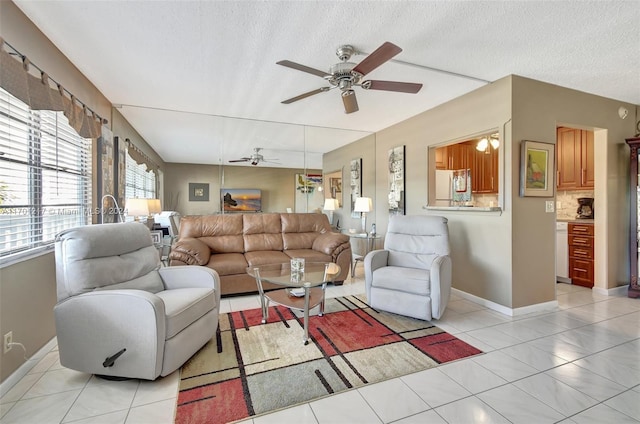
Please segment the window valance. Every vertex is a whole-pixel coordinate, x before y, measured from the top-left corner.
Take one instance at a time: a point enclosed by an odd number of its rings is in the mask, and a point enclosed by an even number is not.
[[[71,127],[75,129],[82,138],[96,138],[101,135],[102,125],[102,118],[88,108],[83,103],[78,101],[75,97],[36,66],[30,63],[29,59],[15,50],[0,37],[0,86],[8,92],[25,103],[33,110],[43,110],[62,111],[67,118]],[[29,72],[31,65],[40,71],[40,78],[36,77]],[[13,54],[5,50],[5,46],[13,51]]]
[[[148,171],[152,171],[157,174],[159,166],[143,152],[137,147],[128,139],[126,139],[127,145],[128,147],[127,152],[130,157],[138,164],[144,164]]]

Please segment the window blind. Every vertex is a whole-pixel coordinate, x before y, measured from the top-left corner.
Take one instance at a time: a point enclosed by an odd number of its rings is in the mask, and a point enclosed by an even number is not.
[[[68,228],[88,224],[91,220],[91,139],[81,138],[71,126],[62,112],[30,109],[27,105],[4,90],[0,88],[0,262],[9,256],[52,244],[57,233]]]
[[[150,199],[157,198],[156,193],[156,173],[152,170],[147,170],[147,166],[143,163],[139,164],[128,154],[126,156],[126,175],[125,196],[127,199],[136,198],[146,198]]]

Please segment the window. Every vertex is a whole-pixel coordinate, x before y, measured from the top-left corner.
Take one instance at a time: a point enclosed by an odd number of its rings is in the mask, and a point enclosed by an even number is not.
[[[0,88],[0,263],[9,256],[52,244],[57,233],[65,229],[90,223],[91,187],[91,152],[92,140],[80,137],[70,125],[62,112],[35,110]]]
[[[139,164],[127,153],[126,160],[126,182],[125,195],[126,199],[137,198],[146,198],[151,199],[156,198],[156,177],[155,172],[151,170],[147,171],[147,166],[144,164]]]

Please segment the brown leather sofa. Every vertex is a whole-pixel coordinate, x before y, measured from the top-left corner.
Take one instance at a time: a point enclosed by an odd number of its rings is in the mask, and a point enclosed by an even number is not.
[[[222,295],[257,292],[257,285],[255,279],[246,273],[247,267],[275,263],[288,263],[292,257],[300,257],[309,262],[336,262],[342,270],[333,283],[340,286],[348,275],[352,257],[349,236],[333,232],[326,215],[314,213],[253,213],[251,214],[228,214],[193,216],[186,216],[181,218],[178,241],[173,244],[169,258],[171,266],[182,265],[196,265],[207,266],[217,271],[220,277]],[[277,287],[265,285],[265,289]]]

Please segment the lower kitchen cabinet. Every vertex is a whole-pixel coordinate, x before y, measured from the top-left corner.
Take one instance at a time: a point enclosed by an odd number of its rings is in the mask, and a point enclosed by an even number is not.
[[[569,260],[569,276],[574,284],[590,288],[594,286],[594,227],[593,223],[569,223],[568,228]]]

